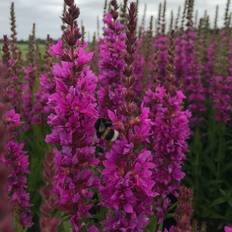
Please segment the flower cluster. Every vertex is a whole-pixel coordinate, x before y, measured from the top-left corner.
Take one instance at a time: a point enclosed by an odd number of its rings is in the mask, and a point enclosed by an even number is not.
[[[190,28],[176,41],[176,54],[175,58],[176,62],[176,79],[179,80],[179,86],[182,86],[184,88],[184,92],[187,98],[188,106],[189,104],[189,109],[192,113],[192,117],[191,122],[195,125],[202,121],[202,114],[206,111],[205,102],[205,90],[200,73],[200,67],[197,61],[195,51],[196,32]]]
[[[29,173],[29,163],[27,154],[23,150],[24,145],[17,142],[17,135],[16,130],[21,124],[20,119],[20,115],[15,112],[15,109],[11,109],[12,105],[10,99],[5,96],[4,94],[0,94],[1,119],[0,126],[0,130],[4,130],[4,135],[2,138],[0,150],[0,164],[5,166],[8,171],[8,180],[7,184],[9,199],[10,197],[11,207],[16,211],[15,215],[21,225],[28,228],[32,226],[32,217],[30,208],[31,206],[29,196],[27,192],[27,176]],[[3,89],[8,86],[9,82],[4,81],[7,76],[7,72],[6,75],[1,77],[1,84]],[[4,72],[1,73],[4,74]]]
[[[33,116],[32,121],[33,124],[39,124],[46,123],[47,119],[47,117],[51,112],[51,111],[47,103],[48,103],[48,97],[55,92],[55,81],[53,80],[52,69],[52,58],[49,52],[50,39],[48,36],[48,45],[45,58],[46,60],[46,67],[45,72],[40,75],[39,82],[39,88],[35,95],[35,103],[34,101],[32,116]]]
[[[225,225],[224,231],[227,232],[231,232],[232,231],[232,227],[226,226]]]
[[[13,232],[40,228],[41,232],[59,231],[63,227],[71,227],[73,232],[120,232],[142,232],[147,230],[177,232],[188,232],[192,230],[191,219],[193,211],[191,203],[192,191],[183,186],[183,181],[193,187],[196,206],[196,215],[202,217],[207,210],[197,205],[211,201],[219,204],[205,205],[210,208],[210,213],[221,212],[221,218],[227,219],[230,211],[230,202],[218,202],[221,194],[227,196],[229,192],[228,179],[230,175],[230,156],[223,154],[230,150],[231,136],[229,129],[232,112],[232,44],[230,35],[231,29],[230,0],[227,3],[224,28],[217,28],[217,9],[214,30],[210,26],[210,20],[207,14],[193,25],[194,0],[186,0],[180,27],[181,8],[178,12],[174,27],[174,15],[172,11],[168,32],[166,22],[166,0],[160,5],[154,34],[154,17],[151,16],[149,30],[146,29],[147,7],[145,6],[140,26],[138,18],[139,2],[124,0],[120,7],[117,0],[105,0],[103,20],[103,34],[99,33],[100,23],[97,18],[98,31],[93,36],[93,41],[85,42],[85,27],[82,22],[81,31],[78,26],[79,10],[74,0],[64,0],[62,37],[52,44],[48,35],[44,57],[40,51],[40,44],[35,35],[35,24],[29,37],[27,58],[20,56],[20,51],[17,45],[17,37],[14,4],[11,5],[11,39],[4,35],[0,65],[0,104],[0,231]],[[213,195],[207,193],[207,186],[199,179],[211,181],[215,176],[216,169],[216,182],[222,187],[211,185]],[[34,202],[30,203],[27,178],[30,173],[30,191]],[[183,167],[189,147],[190,150],[184,173]],[[230,231],[231,227],[226,226],[225,231]],[[177,204],[173,204],[173,199],[177,199]],[[156,217],[156,226],[152,221]],[[32,205],[35,216],[31,212]],[[219,128],[224,133],[218,133]],[[170,218],[170,213],[176,216]],[[202,229],[207,223],[203,223]]]
[[[16,232],[16,231],[13,226],[13,217],[11,207],[11,205],[8,198],[7,192],[7,179],[8,171],[1,163],[0,168],[0,193],[1,197],[0,202],[0,212],[1,216],[0,225],[0,229],[1,231],[12,232]]]
[[[122,103],[122,98],[121,94],[122,88],[121,81],[125,67],[125,63],[124,59],[125,53],[125,42],[126,36],[123,30],[123,26],[118,18],[118,7],[116,1],[111,1],[111,11],[104,16],[105,29],[104,27],[104,36],[99,45],[99,66],[100,70],[99,77],[99,88],[98,92],[99,110],[102,116],[107,116],[107,109],[113,110],[117,109]]]
[[[149,216],[152,211],[152,200],[155,195],[153,191],[154,183],[152,176],[152,171],[154,167],[152,160],[152,155],[150,151],[144,149],[137,153],[133,144],[123,139],[117,141],[113,146],[111,151],[106,154],[106,160],[104,163],[104,169],[103,173],[104,181],[104,186],[102,190],[102,197],[103,205],[113,210],[113,212],[108,215],[105,226],[105,231],[116,231],[122,229],[132,231],[142,231],[149,222]]]
[[[155,190],[159,195],[163,201],[161,208],[157,207],[157,215],[160,220],[163,220],[168,206],[168,194],[175,194],[179,187],[180,182],[184,176],[182,169],[182,166],[185,159],[185,154],[188,148],[187,143],[190,133],[188,123],[191,115],[189,111],[184,111],[182,107],[184,98],[185,98],[182,92],[178,91],[172,96],[168,93],[164,87],[158,86],[155,91],[149,90],[146,95],[144,100],[147,106],[149,106],[151,110],[150,116],[152,121],[152,127],[151,143],[153,147],[155,168],[154,169]]]
[[[210,83],[210,89],[209,87],[211,97],[213,104],[213,108],[215,112],[215,117],[217,121],[227,123],[231,120],[231,116],[232,108],[231,104],[232,98],[232,76],[213,76]]]
[[[156,69],[157,81],[160,81],[158,82],[162,83],[164,82],[166,77],[167,77],[167,73],[168,55],[168,36],[164,35],[160,35],[155,38],[153,46],[157,53],[157,57],[155,57],[156,61],[156,67],[153,67]]]
[[[57,204],[55,196],[53,193],[53,188],[52,183],[53,185],[53,179],[55,174],[54,155],[51,151],[46,157],[44,161],[43,178],[45,184],[42,188],[41,190],[41,194],[43,198],[43,202],[40,208],[41,215],[40,219],[40,223],[41,229],[42,232],[57,231],[58,227],[61,223],[59,218],[54,216],[53,215],[54,212]]]
[[[96,100],[94,94],[96,87],[96,78],[89,68],[89,63],[92,58],[92,54],[85,51],[85,47],[80,40],[81,36],[75,20],[79,17],[79,10],[72,0],[66,0],[67,10],[64,14],[63,20],[68,25],[63,36],[65,43],[60,39],[56,45],[51,45],[50,53],[60,61],[53,66],[53,74],[55,82],[55,92],[48,97],[48,105],[52,112],[48,117],[48,123],[52,129],[51,133],[47,136],[46,141],[51,144],[58,145],[54,150],[55,174],[53,182],[54,187],[54,191],[57,197],[58,207],[69,215],[72,226],[74,231],[79,231],[84,226],[83,219],[89,215],[89,210],[92,206],[91,202],[94,192],[94,188],[98,188],[98,180],[93,170],[98,161],[95,158],[94,137],[95,133],[94,126],[97,117],[96,104]]]
[[[5,147],[3,160],[1,161],[9,168],[10,172],[8,178],[8,192],[10,196],[12,204],[16,211],[19,218],[20,222],[23,226],[28,228],[32,226],[32,220],[31,209],[30,211],[31,206],[29,196],[27,192],[27,176],[29,173],[29,163],[28,158],[26,154],[23,150],[23,144],[19,144],[18,142],[12,140],[7,143]]]
[[[22,105],[23,115],[25,120],[25,124],[24,127],[26,131],[29,130],[32,124],[33,112],[33,90],[35,82],[35,71],[33,66],[30,65],[24,69],[24,75],[25,73],[24,80],[22,87]]]
[[[113,111],[108,110],[108,115],[115,127],[120,133],[120,138],[116,141],[105,155],[103,175],[103,180],[101,192],[102,202],[104,206],[112,210],[108,212],[104,227],[105,231],[116,231],[120,230],[127,231],[143,231],[146,226],[149,222],[149,217],[152,212],[152,203],[155,196],[153,174],[154,165],[151,151],[147,149],[145,145],[149,139],[151,126],[151,122],[149,118],[149,109],[141,105],[139,108],[134,101],[135,91],[134,87],[135,81],[133,74],[134,57],[136,45],[135,31],[136,29],[136,5],[131,2],[129,10],[127,30],[127,38],[126,42],[127,48],[127,55],[125,58],[126,67],[124,73],[124,80],[121,81],[122,88],[123,104]]]

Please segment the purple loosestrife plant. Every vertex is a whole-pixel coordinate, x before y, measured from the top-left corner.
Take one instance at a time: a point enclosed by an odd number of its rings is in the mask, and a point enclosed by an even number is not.
[[[83,220],[89,217],[89,210],[92,206],[91,201],[94,193],[94,189],[98,187],[98,180],[93,170],[95,166],[98,162],[95,158],[94,136],[95,136],[94,124],[98,115],[96,108],[96,100],[94,94],[96,87],[96,76],[90,71],[89,64],[92,58],[92,54],[86,51],[80,40],[81,36],[78,28],[76,19],[79,17],[79,8],[75,5],[73,0],[64,0],[68,7],[62,20],[68,25],[64,32],[63,41],[60,39],[56,45],[51,46],[50,51],[59,61],[53,68],[53,73],[55,81],[55,93],[49,96],[48,100],[48,104],[52,112],[48,118],[48,123],[53,131],[46,137],[46,141],[50,144],[58,145],[54,150],[55,174],[53,182],[54,191],[57,196],[58,203],[58,207],[70,216],[73,231],[78,232],[85,226]]]
[[[204,64],[202,65],[203,67],[202,73],[204,85],[205,85],[205,92],[208,99],[211,99],[212,95],[211,94],[210,85],[211,87],[213,81],[213,77],[215,74],[215,59],[217,46],[216,41],[212,40],[210,44],[208,48],[207,47],[206,56],[206,60]],[[203,43],[201,40],[199,43]]]
[[[121,81],[123,77],[123,72],[125,68],[125,63],[124,58],[126,45],[125,44],[126,35],[123,31],[123,25],[120,23],[118,10],[118,6],[116,1],[111,1],[110,5],[111,7],[110,12],[105,14],[104,17],[105,28],[104,29],[104,36],[102,40],[100,40],[99,49],[99,88],[98,92],[99,104],[99,110],[102,116],[107,116],[107,109],[113,110],[117,109],[122,103],[121,88],[122,90]]]
[[[231,104],[232,100],[232,76],[213,76],[211,80],[209,88],[211,99],[212,99],[213,107],[215,114],[215,119],[220,122],[228,123],[231,119],[232,108]]]
[[[181,74],[182,71],[182,79],[179,79],[183,82],[181,84],[185,94],[189,106],[189,110],[190,110],[192,114],[191,121],[193,126],[197,126],[203,119],[203,114],[206,110],[205,103],[205,90],[201,76],[201,67],[197,61],[197,58],[195,50],[196,38],[196,32],[193,26],[193,15],[194,1],[189,1],[187,5],[186,11],[187,25],[187,30],[183,32],[182,38],[180,40],[181,45],[179,46],[183,48],[180,50],[184,53],[181,58],[182,59],[182,66],[183,70],[179,73]],[[176,79],[180,78],[177,74]]]
[[[158,82],[162,83],[164,82],[167,75],[167,71],[168,55],[168,37],[165,35],[157,35],[157,36],[154,40],[154,48],[158,54],[157,58],[156,56],[157,61],[156,65],[158,66],[156,67],[155,67],[157,74],[156,72],[156,77]]]
[[[24,79],[22,87],[22,106],[23,114],[25,121],[24,129],[27,131],[28,130],[31,128],[33,115],[33,90],[35,82],[35,71],[33,66],[31,64],[24,69]]]
[[[20,222],[22,226],[28,228],[32,226],[31,204],[30,203],[29,195],[27,192],[27,176],[29,173],[29,163],[27,154],[24,152],[23,147],[24,145],[17,142],[16,138],[15,133],[16,128],[21,125],[20,119],[20,115],[16,114],[14,110],[9,110],[4,115],[4,121],[7,126],[7,129],[9,136],[2,153],[1,162],[9,169],[8,184],[8,192],[11,202],[13,208],[15,212],[15,216],[16,220]]]
[[[16,219],[20,222],[23,227],[30,228],[32,225],[32,220],[31,209],[30,211],[31,206],[28,192],[27,191],[27,176],[29,173],[29,164],[28,157],[23,150],[23,144],[18,143],[17,141],[11,140],[6,144],[4,152],[4,156],[2,162],[9,168],[10,172],[8,179],[8,192],[10,196],[11,202],[13,206],[15,211],[15,215]],[[13,118],[9,120],[14,120]],[[17,117],[19,116],[14,115]]]
[[[0,103],[5,105],[5,109],[1,116],[2,118],[1,127],[4,127],[4,135],[6,137],[3,141],[0,157],[1,163],[9,170],[8,175],[8,184],[7,182],[8,193],[13,211],[15,212],[14,215],[16,222],[21,224],[24,227],[28,228],[32,226],[32,217],[30,208],[31,206],[29,198],[29,194],[27,192],[27,176],[29,172],[29,167],[28,156],[23,150],[24,145],[17,142],[17,129],[21,124],[20,119],[20,115],[15,112],[15,109],[12,109],[11,99],[3,90],[3,94],[0,94]],[[7,78],[7,72],[6,75],[1,77],[0,85],[2,89],[6,89],[9,83]]]
[[[175,46],[175,74],[176,78],[177,86],[182,87],[183,87],[184,83],[184,66],[186,63],[186,57],[185,48],[186,42],[184,36],[185,35],[180,35],[176,37]]]
[[[183,32],[183,35],[179,36],[176,41],[176,53],[175,57],[176,75],[177,84],[182,88],[186,96],[186,100],[189,105],[189,109],[193,115],[191,120],[193,125],[197,125],[198,123],[202,121],[202,113],[204,113],[206,109],[205,106],[205,88],[204,88],[200,73],[200,66],[197,61],[195,52],[194,52],[196,37],[196,33],[193,28],[190,27],[187,31]]]
[[[164,219],[169,204],[168,195],[171,194],[175,194],[179,187],[181,181],[185,175],[182,170],[182,166],[185,159],[185,155],[188,147],[187,142],[190,132],[188,125],[190,114],[188,111],[184,111],[182,106],[185,97],[181,91],[176,91],[172,95],[163,87],[157,86],[154,92],[150,89],[147,93],[144,100],[146,104],[151,110],[152,130],[151,128],[152,134],[150,138],[154,153],[154,162],[155,166],[153,176],[155,183],[155,190],[160,197],[161,203],[157,204],[161,206],[155,209],[158,218],[160,222]]]
[[[0,197],[1,195],[0,202],[0,213],[1,217],[0,222],[0,231],[9,232],[16,232],[16,231],[13,225],[13,217],[12,212],[11,205],[8,198],[7,191],[7,181],[8,171],[1,163],[0,165]]]
[[[224,232],[232,232],[232,227],[228,226],[225,226],[224,228]]]
[[[54,216],[53,215],[53,214],[57,207],[57,200],[55,196],[52,191],[53,191],[53,187],[52,184],[55,173],[54,156],[55,155],[52,152],[48,153],[44,161],[43,170],[43,179],[45,183],[45,184],[40,191],[43,198],[43,200],[42,204],[40,208],[41,215],[40,218],[40,222],[41,232],[44,232],[57,231],[59,226],[61,222],[59,218]]]
[[[205,111],[206,110],[205,105],[205,90],[202,81],[200,73],[200,66],[197,62],[196,55],[194,51],[194,49],[196,38],[196,32],[192,29],[190,28],[185,32],[186,40],[185,52],[186,56],[186,63],[184,69],[185,80],[184,81],[184,88],[186,89],[186,93],[187,99],[189,106],[189,110],[191,111],[192,115],[192,123],[195,125],[200,122],[202,121],[202,115]]]
[[[5,145],[8,139],[8,135],[7,126],[5,122],[5,114],[7,110],[7,105],[4,91],[1,91],[0,96],[0,138],[1,136],[0,143],[0,197],[0,216],[1,214],[0,223],[0,231],[12,232],[16,232],[13,226],[13,219],[12,208],[11,204],[9,200],[7,186],[7,179],[9,171],[2,163],[2,157]],[[3,76],[7,76],[7,70],[5,66],[1,64],[0,65],[0,85],[3,90],[6,85],[6,80]]]
[[[154,162],[155,166],[153,176],[155,183],[155,191],[159,197],[156,198],[155,211],[157,217],[160,224],[165,217],[169,206],[169,199],[168,197],[171,193],[175,195],[180,185],[180,182],[184,176],[182,169],[182,166],[185,159],[185,154],[187,150],[187,140],[189,137],[190,131],[188,125],[190,117],[190,112],[183,109],[183,104],[185,97],[182,91],[178,91],[177,88],[175,74],[175,36],[174,31],[171,31],[169,37],[169,46],[167,59],[168,63],[166,72],[167,76],[163,82],[163,86],[156,84],[147,90],[144,100],[145,106],[150,107],[150,118],[152,122],[149,144],[152,149]]]
[[[21,97],[20,86],[21,88],[18,78],[18,71],[16,67],[17,66],[17,62],[16,58],[11,57],[13,56],[10,51],[10,41],[9,41],[7,36],[5,35],[4,35],[2,51],[3,51],[3,61],[6,66],[7,66],[8,70],[7,76],[8,74],[6,89],[5,89],[8,100],[11,104],[13,108],[17,110],[17,112],[20,112],[21,108],[20,109],[21,103]]]
[[[155,192],[153,191],[154,183],[152,176],[152,170],[154,166],[151,152],[143,145],[149,140],[151,122],[149,118],[149,108],[139,107],[134,103],[134,87],[135,79],[133,75],[133,70],[134,56],[136,45],[136,19],[137,9],[135,3],[131,3],[128,16],[127,47],[127,53],[125,58],[126,66],[124,73],[124,79],[122,83],[123,86],[122,91],[124,100],[123,105],[114,111],[108,110],[108,115],[114,125],[120,132],[120,138],[112,144],[111,150],[108,151],[105,156],[103,175],[103,185],[101,190],[102,204],[109,209],[105,223],[104,231],[143,231],[146,226],[149,222],[149,217],[152,212],[152,201],[155,196]]]
[[[47,118],[50,113],[51,113],[51,110],[48,104],[48,99],[50,95],[52,95],[55,91],[55,82],[52,77],[52,73],[47,72],[49,73],[44,73],[40,75],[40,86],[38,91],[35,95],[35,99],[36,99],[35,103],[33,106],[32,120],[32,124],[41,124],[47,121]]]
[[[136,94],[136,101],[141,102],[141,94],[144,94],[144,89],[145,89],[147,84],[146,75],[146,70],[150,67],[146,67],[146,62],[144,54],[142,53],[143,45],[143,37],[139,39],[138,39],[135,53],[134,57],[134,61],[133,74],[135,79],[134,90]],[[150,63],[151,62],[147,62],[149,66]]]
[[[52,58],[49,52],[49,48],[51,43],[51,39],[49,35],[47,37],[47,48],[46,53],[44,57],[46,63],[44,72],[40,75],[39,82],[39,88],[35,95],[35,101],[33,107],[33,114],[32,123],[35,124],[41,124],[46,122],[47,121],[47,117],[51,112],[51,111],[47,103],[48,103],[48,97],[55,92],[55,82],[53,78],[52,71]]]

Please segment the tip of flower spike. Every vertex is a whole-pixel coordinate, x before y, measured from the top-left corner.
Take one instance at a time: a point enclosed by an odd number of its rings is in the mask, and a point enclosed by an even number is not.
[[[232,232],[232,227],[226,226],[224,228],[224,232]]]
[[[74,0],[64,0],[65,4],[69,6],[72,6],[74,4]]]

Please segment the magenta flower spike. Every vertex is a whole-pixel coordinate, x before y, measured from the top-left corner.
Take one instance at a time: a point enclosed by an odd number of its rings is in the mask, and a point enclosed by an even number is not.
[[[183,90],[186,96],[186,100],[189,106],[189,110],[192,112],[192,116],[191,121],[194,126],[199,124],[203,119],[202,115],[206,110],[205,101],[206,95],[206,91],[204,87],[200,71],[201,71],[201,67],[197,61],[197,59],[194,48],[195,48],[196,37],[196,33],[192,27],[191,27],[186,31],[181,36],[177,38],[176,43],[176,50],[175,61],[176,77],[177,83]]]
[[[24,128],[26,131],[30,129],[32,124],[33,112],[33,90],[35,82],[35,71],[33,66],[30,65],[24,69],[24,80],[22,86],[22,107],[24,119],[25,121]]]
[[[0,231],[11,232],[16,232],[16,231],[13,225],[13,217],[11,204],[8,197],[7,192],[7,178],[9,170],[1,164],[0,167],[0,196],[1,194],[0,203],[0,212],[1,216],[0,225]]]
[[[213,107],[215,114],[215,118],[217,121],[227,123],[231,121],[231,117],[232,109],[231,105],[232,97],[232,76],[213,76],[211,80],[209,89],[211,98],[212,99]]]
[[[226,232],[232,232],[232,227],[226,226],[225,225],[224,230]]]
[[[23,151],[24,144],[17,142],[17,131],[18,127],[22,125],[20,119],[20,115],[15,112],[14,105],[8,95],[4,91],[0,96],[1,119],[0,126],[0,130],[4,130],[4,136],[2,136],[0,147],[0,165],[4,165],[8,171],[7,186],[7,190],[13,217],[17,223],[21,224],[24,228],[30,228],[32,225],[32,221],[31,206],[28,192],[27,191],[27,176],[29,173],[29,164],[28,157],[24,150]],[[4,67],[1,67],[2,71],[1,82],[1,89],[7,89],[10,84],[7,80],[7,75],[8,73],[4,71]]]
[[[46,143],[57,145],[56,149],[54,149],[55,175],[53,180],[54,192],[57,196],[58,208],[63,211],[70,217],[70,221],[74,232],[79,232],[84,225],[83,220],[89,216],[89,211],[92,206],[92,198],[95,190],[98,186],[98,180],[93,170],[98,162],[95,156],[95,151],[94,142],[95,132],[94,125],[98,115],[96,108],[96,101],[94,93],[96,88],[97,78],[89,68],[89,64],[92,58],[92,53],[87,52],[85,46],[80,42],[81,35],[77,26],[76,20],[79,16],[79,8],[70,0],[65,0],[67,7],[63,20],[67,25],[63,36],[63,40],[59,40],[57,44],[51,46],[50,53],[59,60],[53,67],[53,74],[55,82],[55,92],[48,97],[48,106],[51,112],[48,118],[48,123],[53,131],[46,137]]]
[[[187,139],[189,138],[190,132],[188,124],[191,115],[190,112],[183,109],[183,102],[185,97],[182,91],[177,91],[171,96],[164,87],[158,86],[153,93],[152,89],[148,91],[144,99],[145,105],[150,107],[151,112],[150,116],[152,123],[150,142],[153,148],[154,162],[155,167],[154,169],[153,176],[155,183],[155,190],[161,200],[157,207],[155,209],[159,222],[161,223],[165,216],[169,205],[168,195],[173,194],[175,195],[185,174],[182,170],[182,166],[185,159],[185,154],[188,148]]]
[[[124,59],[126,46],[125,41],[126,37],[123,26],[120,22],[118,12],[118,8],[117,4],[111,4],[111,10],[104,15],[104,22],[105,24],[103,37],[100,41],[99,48],[99,88],[98,92],[99,112],[101,112],[101,116],[107,116],[107,109],[116,110],[122,103],[122,98],[121,94],[122,88],[121,81],[123,78],[123,74],[125,67],[125,61]]]
[[[154,188],[153,172],[154,166],[152,154],[150,150],[145,145],[149,140],[151,125],[151,121],[149,117],[150,109],[142,105],[135,103],[135,79],[133,74],[134,58],[136,46],[136,22],[137,12],[135,3],[131,3],[129,10],[127,30],[126,51],[125,60],[126,66],[124,72],[124,77],[121,81],[122,91],[121,89],[123,103],[114,110],[108,110],[108,118],[112,121],[115,128],[120,134],[118,139],[108,149],[105,155],[105,159],[103,163],[104,168],[102,172],[103,178],[101,190],[101,199],[102,205],[110,209],[104,222],[104,231],[143,231],[146,226],[149,222],[149,217],[152,212],[152,204],[153,200],[156,195]],[[114,0],[110,2],[113,6],[118,3]]]

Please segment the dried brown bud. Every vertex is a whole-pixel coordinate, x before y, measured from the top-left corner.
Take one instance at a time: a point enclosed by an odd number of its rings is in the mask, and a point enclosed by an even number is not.
[[[78,7],[74,5],[74,7],[73,5],[70,9],[69,7],[69,12],[70,16],[72,16],[73,21],[79,17],[80,13],[80,11]]]
[[[64,0],[66,5],[71,6],[74,4],[74,0]]]

